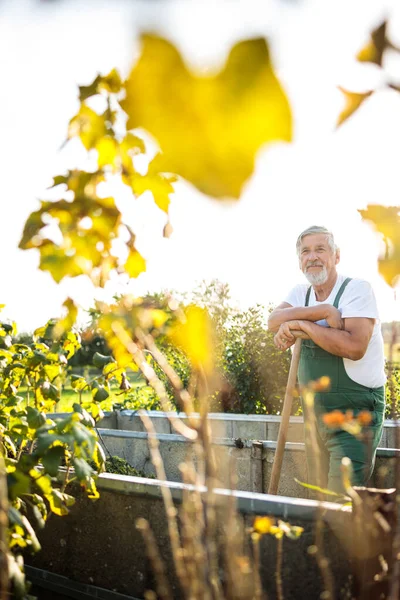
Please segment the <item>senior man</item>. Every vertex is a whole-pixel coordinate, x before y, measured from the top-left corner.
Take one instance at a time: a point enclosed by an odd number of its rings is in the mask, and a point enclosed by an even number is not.
[[[370,284],[364,280],[345,277],[337,272],[336,267],[340,259],[340,252],[335,243],[332,233],[324,227],[312,226],[299,235],[296,246],[300,267],[309,283],[294,287],[284,302],[271,313],[269,319],[269,329],[276,332],[274,340],[278,349],[285,350],[294,344],[296,337],[307,337],[302,343],[298,374],[300,387],[325,376],[329,377],[330,385],[327,391],[316,393],[314,403],[317,427],[316,436],[320,452],[320,473],[322,481],[316,481],[315,449],[311,447],[307,434],[305,438],[309,481],[325,486],[334,491],[343,491],[340,465],[343,457],[351,458],[353,468],[353,485],[365,485],[372,474],[377,446],[381,437],[384,417],[385,399],[384,386],[385,380],[383,343],[375,297]],[[334,410],[351,411],[355,415],[364,410],[370,411],[372,419],[363,441],[339,427],[333,429],[324,424],[323,415]],[[303,404],[304,415],[307,420],[307,411]]]

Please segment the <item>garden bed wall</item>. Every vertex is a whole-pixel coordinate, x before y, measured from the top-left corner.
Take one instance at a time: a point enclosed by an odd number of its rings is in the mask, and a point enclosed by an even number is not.
[[[236,489],[262,493],[267,493],[277,442],[266,441],[262,442],[249,440],[236,441],[232,439],[214,439],[214,445],[218,468],[218,475],[221,487],[232,487],[229,480],[230,464],[234,461],[237,478]],[[148,444],[147,433],[142,432],[99,429],[100,437],[106,453],[124,458],[129,464],[147,475],[155,475]],[[286,443],[280,483],[278,493],[286,496],[297,497],[308,497],[307,490],[294,480],[307,481],[304,443]],[[180,464],[189,458],[193,458],[193,445],[177,434],[156,434],[168,481],[181,482]],[[372,483],[374,487],[392,487],[394,483],[394,461],[400,450],[379,449]]]
[[[278,434],[281,417],[274,415],[253,415],[218,413],[209,413],[209,420],[214,436],[221,438],[238,438],[252,440],[263,440],[276,441]],[[135,431],[144,431],[143,423],[136,411],[126,410],[105,413],[105,416],[99,424],[101,428]],[[157,432],[168,434],[175,433],[165,412],[157,411],[147,411]],[[303,442],[304,437],[303,430],[303,417],[291,417],[288,433],[288,442]],[[384,448],[396,448],[394,421],[386,420],[380,446]],[[183,413],[173,413],[184,420],[187,416]]]
[[[66,518],[52,517],[44,529],[38,533],[43,550],[34,557],[27,557],[26,562],[33,567],[65,577],[74,582],[96,586],[135,598],[143,598],[147,589],[153,589],[154,580],[141,535],[135,528],[136,518],[143,517],[149,521],[173,586],[173,597],[179,600],[181,594],[174,577],[164,506],[159,481],[106,474],[99,478],[100,499],[93,503],[77,490],[77,501]],[[241,516],[250,526],[255,515],[270,515],[305,528],[302,536],[296,540],[284,539],[282,572],[284,600],[299,599],[317,600],[322,592],[321,579],[315,559],[307,550],[314,542],[317,502],[241,492],[236,492],[236,499]],[[352,542],[349,532],[351,514],[342,511],[336,504],[324,503],[323,508],[323,519],[326,524],[325,551],[330,560],[335,584],[335,598],[344,598],[350,570],[346,547]],[[261,538],[261,576],[264,589],[270,598],[276,597],[276,539],[266,535]],[[183,485],[171,482],[170,487],[174,501],[178,506],[181,501]],[[217,501],[222,504],[230,492],[221,489],[217,493]],[[45,586],[46,575],[43,580]]]

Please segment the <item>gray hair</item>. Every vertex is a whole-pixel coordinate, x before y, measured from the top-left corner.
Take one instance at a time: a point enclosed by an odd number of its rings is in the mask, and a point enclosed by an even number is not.
[[[305,230],[299,235],[297,239],[296,246],[297,255],[300,256],[300,249],[301,243],[304,237],[308,235],[319,234],[325,234],[327,237],[328,244],[334,254],[339,248],[336,246],[333,235],[329,230],[322,226],[311,226]]]

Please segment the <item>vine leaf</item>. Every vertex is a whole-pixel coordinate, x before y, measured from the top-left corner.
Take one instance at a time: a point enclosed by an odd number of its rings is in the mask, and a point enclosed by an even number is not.
[[[205,309],[195,305],[190,305],[185,308],[185,312],[183,320],[173,325],[169,334],[170,340],[183,350],[195,368],[202,370],[207,374],[212,373],[214,364],[214,351],[213,334],[211,322],[207,312]]]
[[[372,90],[362,93],[357,93],[349,91],[339,87],[340,91],[343,93],[345,100],[345,105],[343,109],[338,118],[337,125],[338,127],[351,116],[361,105],[373,92]]]
[[[107,128],[105,115],[100,115],[84,103],[82,103],[78,112],[70,121],[68,128],[68,140],[78,135],[87,151],[95,147],[98,142],[107,134]]]
[[[121,90],[122,83],[120,75],[116,69],[113,69],[108,75],[104,76],[98,75],[90,85],[86,86],[79,86],[79,98],[81,102],[82,102],[93,96],[98,94],[104,91],[111,93],[117,93]]]
[[[356,57],[359,62],[370,62],[382,67],[383,52],[387,46],[386,29],[388,23],[384,20],[376,29],[372,31],[368,42],[359,52]]]
[[[400,206],[387,207],[379,205],[368,205],[366,210],[358,210],[363,219],[372,222],[376,231],[382,234],[385,250],[378,259],[378,266],[381,274],[390,286],[395,287],[400,275]]]
[[[292,120],[288,100],[273,70],[266,40],[259,38],[239,42],[231,50],[225,66],[220,72],[206,76],[198,76],[189,71],[177,49],[168,41],[154,35],[146,34],[142,37],[142,54],[125,83],[126,98],[120,102],[128,116],[127,129],[144,128],[159,142],[163,154],[159,164],[161,172],[178,174],[196,186],[199,190],[216,198],[227,197],[239,198],[244,184],[253,172],[256,152],[266,143],[279,140],[290,141],[292,133]]]
[[[137,278],[140,274],[146,270],[146,261],[139,252],[135,249],[130,249],[127,260],[124,266],[124,270],[128,273],[129,276],[133,278]]]

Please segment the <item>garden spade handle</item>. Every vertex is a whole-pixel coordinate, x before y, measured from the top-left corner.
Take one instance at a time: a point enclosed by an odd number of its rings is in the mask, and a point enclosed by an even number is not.
[[[284,401],[283,406],[280,426],[278,436],[276,449],[268,491],[269,494],[277,494],[281,472],[282,465],[290,417],[292,406],[294,387],[295,389],[302,340],[298,338],[295,343],[290,366]]]

